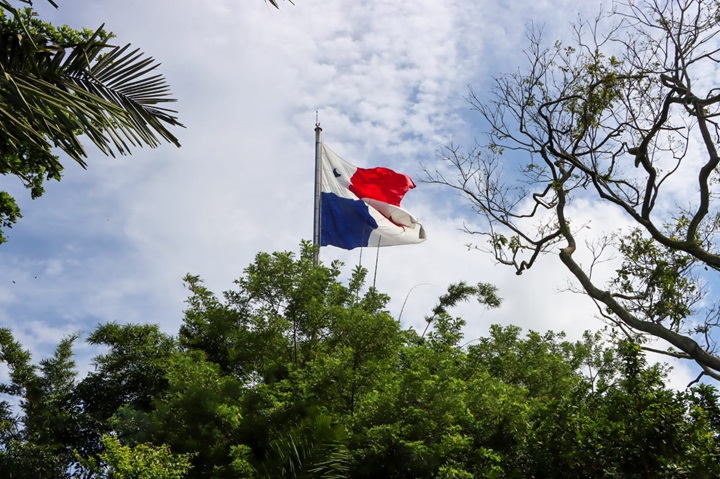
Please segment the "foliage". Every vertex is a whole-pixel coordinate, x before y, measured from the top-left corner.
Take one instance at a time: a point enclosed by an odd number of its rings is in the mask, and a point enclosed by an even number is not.
[[[0,360],[8,366],[11,382],[0,386],[0,393],[21,398],[19,402],[20,418],[15,416],[8,402],[2,401],[2,434],[3,442],[0,446],[0,470],[12,477],[68,477],[66,466],[75,459],[73,451],[78,445],[78,441],[81,436],[81,415],[79,406],[73,397],[76,375],[72,358],[72,344],[76,337],[71,337],[61,341],[52,357],[42,360],[38,366],[31,364],[29,352],[24,351],[8,329],[0,327]]]
[[[101,441],[104,449],[99,458],[105,466],[102,468],[90,466],[90,471],[94,477],[101,478],[106,477],[114,479],[182,479],[191,467],[189,463],[189,455],[172,455],[167,445],[155,446],[144,444],[139,444],[135,446],[128,446],[121,444],[117,437],[105,435]]]
[[[128,154],[131,147],[145,145],[156,147],[164,140],[179,146],[177,140],[167,127],[181,126],[172,110],[162,107],[164,103],[173,102],[165,79],[155,71],[159,65],[129,45],[116,46],[111,43],[112,35],[102,28],[77,30],[64,26],[55,26],[39,19],[37,13],[30,8],[19,9],[4,0],[0,2],[0,140],[0,174],[16,176],[28,188],[33,199],[43,194],[44,180],[60,180],[63,166],[59,157],[54,152],[56,148],[85,168],[87,153],[79,139],[83,135],[103,153],[109,155]],[[15,200],[6,192],[0,192],[0,227],[11,227],[21,216]],[[6,241],[0,229],[0,242]]]
[[[304,243],[298,256],[289,252],[259,255],[221,299],[207,289],[198,276],[187,275],[186,283],[191,292],[178,337],[161,332],[157,326],[111,323],[98,326],[87,340],[101,348],[92,371],[80,381],[75,375],[71,347],[74,336],[60,343],[54,356],[35,365],[9,331],[0,329],[0,361],[8,367],[9,378],[0,391],[8,401],[0,403],[0,470],[14,477],[339,478],[516,478],[717,477],[720,473],[720,406],[717,389],[704,383],[682,392],[665,387],[664,366],[647,364],[638,343],[626,341],[610,346],[601,333],[587,333],[581,341],[567,341],[561,333],[522,332],[518,327],[491,326],[487,336],[463,346],[463,319],[450,315],[454,304],[477,295],[486,306],[498,306],[499,299],[492,285],[452,284],[429,315],[429,327],[423,334],[401,327],[385,309],[389,297],[364,286],[365,270],[356,267],[346,282],[341,281],[341,264],[313,265],[314,248]]]
[[[669,345],[666,354],[695,361],[706,374],[720,380],[720,357],[716,348],[720,308],[706,286],[720,270],[718,188],[720,95],[714,82],[720,48],[720,7],[715,0],[666,0],[614,3],[611,10],[590,21],[581,20],[574,26],[572,43],[546,46],[538,29],[529,31],[528,65],[516,73],[497,77],[487,102],[472,93],[470,101],[489,126],[488,140],[466,152],[452,145],[447,150],[445,168],[427,172],[427,180],[458,190],[466,197],[481,220],[478,227],[467,231],[485,236],[487,243],[474,245],[521,274],[545,254],[559,252],[559,258],[605,320],[639,342],[661,339]],[[577,220],[590,206],[631,221],[630,229],[603,223],[601,236]],[[614,277],[604,286],[595,273],[600,265],[616,258],[620,261]],[[508,172],[507,165],[518,167]]]

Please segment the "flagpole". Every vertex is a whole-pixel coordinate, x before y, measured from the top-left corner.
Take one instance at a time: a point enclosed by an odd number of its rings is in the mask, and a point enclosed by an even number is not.
[[[313,243],[315,248],[313,260],[314,266],[319,263],[320,236],[321,226],[321,199],[322,177],[322,157],[321,146],[322,148],[321,135],[322,129],[319,123],[316,111],[315,137],[315,181],[314,204],[314,220]]]

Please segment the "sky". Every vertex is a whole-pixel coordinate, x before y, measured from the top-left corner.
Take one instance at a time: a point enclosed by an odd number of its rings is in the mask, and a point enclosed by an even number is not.
[[[24,216],[7,234],[9,241],[0,246],[0,325],[11,328],[16,338],[39,359],[50,352],[61,338],[77,332],[87,335],[100,322],[155,323],[173,335],[181,324],[188,292],[181,281],[185,273],[199,274],[213,292],[225,292],[259,252],[298,251],[300,241],[312,239],[315,124],[318,115],[324,142],[348,162],[361,167],[385,166],[414,177],[418,187],[407,194],[402,205],[421,220],[429,237],[423,244],[380,249],[375,274],[376,250],[346,251],[328,247],[321,251],[322,262],[340,259],[348,273],[359,261],[377,276],[376,287],[392,297],[388,308],[397,318],[404,303],[401,324],[422,329],[425,317],[449,284],[461,281],[494,283],[505,303],[497,311],[469,303],[454,311],[466,320],[466,342],[484,335],[491,324],[513,324],[537,331],[565,331],[570,339],[579,339],[584,330],[603,327],[589,298],[565,291],[570,277],[553,253],[521,276],[465,244],[477,240],[460,231],[464,223],[476,220],[461,198],[438,186],[421,183],[421,167],[438,165],[438,152],[450,142],[470,146],[486,129],[467,101],[469,89],[485,96],[494,77],[523,67],[528,25],[541,25],[549,42],[567,37],[578,14],[593,15],[601,4],[566,0],[475,1],[303,0],[282,3],[279,11],[261,0],[215,0],[208,2],[181,0],[62,0],[57,10],[37,0],[42,19],[76,28],[104,26],[116,34],[118,44],[131,43],[158,61],[177,101],[173,106],[185,128],[173,130],[182,145],[135,149],[130,157],[107,158],[86,143],[89,155],[87,171],[67,160],[63,181],[48,184],[46,195],[33,201],[14,177],[2,178],[2,187],[16,196]],[[614,211],[584,204],[588,222],[613,227],[627,221]],[[688,364],[679,363],[670,375],[673,384],[684,386],[697,375]],[[81,370],[98,351],[80,341],[75,344]]]

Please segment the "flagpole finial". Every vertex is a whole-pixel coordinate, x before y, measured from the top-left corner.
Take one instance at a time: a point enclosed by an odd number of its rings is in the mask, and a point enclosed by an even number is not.
[[[320,126],[318,110],[316,110],[316,122],[315,124],[316,130],[322,130],[322,128]]]

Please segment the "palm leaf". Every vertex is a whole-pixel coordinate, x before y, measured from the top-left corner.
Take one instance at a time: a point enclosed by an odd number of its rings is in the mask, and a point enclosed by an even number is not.
[[[342,426],[333,426],[330,418],[326,416],[320,416],[309,418],[276,439],[270,442],[263,468],[268,478],[277,478],[300,479],[310,478],[327,479],[344,479],[348,477],[350,468],[350,455],[344,440],[346,432]]]
[[[174,101],[164,77],[155,72],[159,64],[136,49],[109,45],[104,38],[101,27],[85,43],[69,46],[56,45],[41,35],[32,36],[25,32],[10,31],[0,32],[0,127],[0,147],[12,148],[27,142],[48,142],[62,150],[84,167],[86,153],[79,139],[82,133],[104,153],[110,155],[129,153],[131,147],[146,145],[156,147],[164,140],[179,146],[178,140],[167,127],[182,126],[175,117],[176,112],[160,105]],[[0,0],[0,6],[4,7],[4,1]]]

